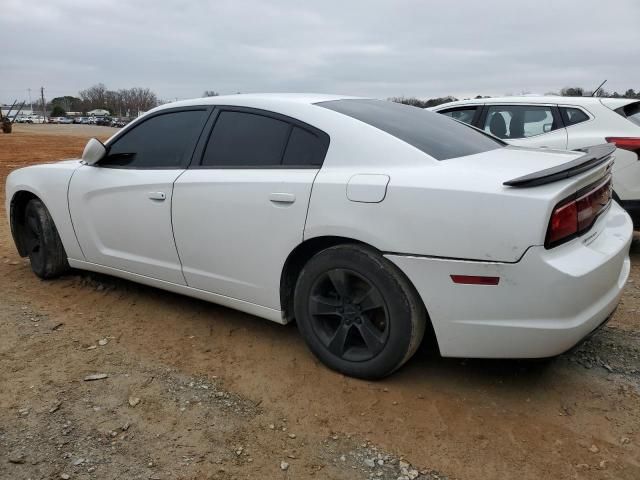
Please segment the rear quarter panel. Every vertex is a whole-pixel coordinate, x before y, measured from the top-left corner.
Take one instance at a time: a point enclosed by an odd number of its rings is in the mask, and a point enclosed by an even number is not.
[[[490,151],[477,155],[436,162],[423,155],[421,160],[376,167],[354,166],[340,168],[326,167],[319,172],[313,187],[304,239],[326,235],[341,236],[365,242],[384,252],[415,255],[502,262],[517,262],[531,245],[543,245],[552,208],[560,201],[603,174],[602,169],[595,169],[580,176],[532,188],[512,188],[501,185],[504,181],[575,158],[576,154],[511,148]],[[386,174],[390,177],[385,198],[380,203],[364,203],[349,201],[346,192],[346,184],[351,176],[360,173]]]

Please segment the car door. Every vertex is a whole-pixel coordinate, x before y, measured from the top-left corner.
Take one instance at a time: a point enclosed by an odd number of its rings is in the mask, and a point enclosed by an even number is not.
[[[203,108],[162,111],[141,121],[108,144],[106,157],[93,166],[85,165],[76,170],[71,180],[68,193],[71,216],[78,241],[87,262],[178,284],[185,284],[171,226],[171,205],[174,182],[187,166],[211,109]]]
[[[289,118],[260,110],[241,108],[219,108],[210,135],[203,143],[199,159],[175,182],[172,215],[175,237],[187,284],[192,287],[274,309],[280,310],[280,276],[287,256],[302,240],[312,184],[328,148],[329,138],[325,133]]]
[[[496,136],[513,145],[528,147],[541,147],[557,149],[567,149],[567,133],[562,123],[556,106],[552,105],[529,104],[497,105],[487,104],[484,110],[479,124],[480,128]]]

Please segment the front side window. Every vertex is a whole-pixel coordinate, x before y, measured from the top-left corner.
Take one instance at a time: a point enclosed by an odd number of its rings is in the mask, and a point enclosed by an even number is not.
[[[589,120],[589,116],[583,111],[581,109],[569,107],[560,107],[559,109],[563,119],[565,126],[569,126],[573,125]]]
[[[465,108],[461,108],[441,111],[437,112],[445,115],[467,124],[472,124],[475,115],[478,107],[469,107]]]
[[[552,111],[552,107],[548,106],[521,105],[503,106],[495,106],[493,105],[488,107],[483,127],[484,130],[499,138],[506,139],[515,139],[526,138],[550,132],[559,128]]]
[[[97,164],[102,167],[150,169],[159,168],[185,168],[188,163],[206,118],[207,111],[203,109],[166,113],[149,118],[125,133],[108,146],[108,155]]]
[[[438,113],[415,107],[387,101],[367,99],[345,99],[316,103],[317,106],[329,109],[368,124],[397,138],[429,155],[437,160],[442,160],[476,154],[503,147],[503,143],[472,128]]]

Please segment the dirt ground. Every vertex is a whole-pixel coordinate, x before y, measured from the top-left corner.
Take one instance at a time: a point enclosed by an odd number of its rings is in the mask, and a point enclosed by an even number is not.
[[[215,305],[105,276],[76,272],[58,280],[43,282],[31,273],[28,261],[17,256],[3,210],[0,214],[0,479],[85,479],[324,478],[333,479],[404,478],[437,479],[640,479],[640,237],[633,243],[631,279],[612,322],[577,350],[550,361],[531,362],[442,359],[422,349],[403,369],[384,381],[368,382],[348,378],[328,370],[310,355],[293,324],[285,327]],[[89,136],[107,137],[116,130],[84,126],[16,125],[13,134],[0,136],[0,193],[4,199],[4,179],[10,170],[27,164],[78,156]]]

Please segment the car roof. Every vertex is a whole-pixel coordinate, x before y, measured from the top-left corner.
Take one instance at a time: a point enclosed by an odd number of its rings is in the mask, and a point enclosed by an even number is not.
[[[635,101],[634,99],[614,99],[606,97],[580,97],[551,95],[547,96],[539,95],[527,95],[523,96],[511,96],[471,99],[445,103],[432,108],[434,110],[457,106],[487,104],[545,104],[580,105],[584,106],[593,105],[604,104],[608,106],[614,104],[620,104],[617,106],[622,106]]]
[[[309,105],[322,102],[346,99],[359,99],[365,97],[311,93],[253,93],[251,94],[242,94],[218,96],[191,99],[178,101],[165,104],[152,110],[155,111],[170,108],[190,106],[211,105],[242,106],[250,106],[255,103],[260,104],[268,103],[272,106],[298,104],[305,105]]]

